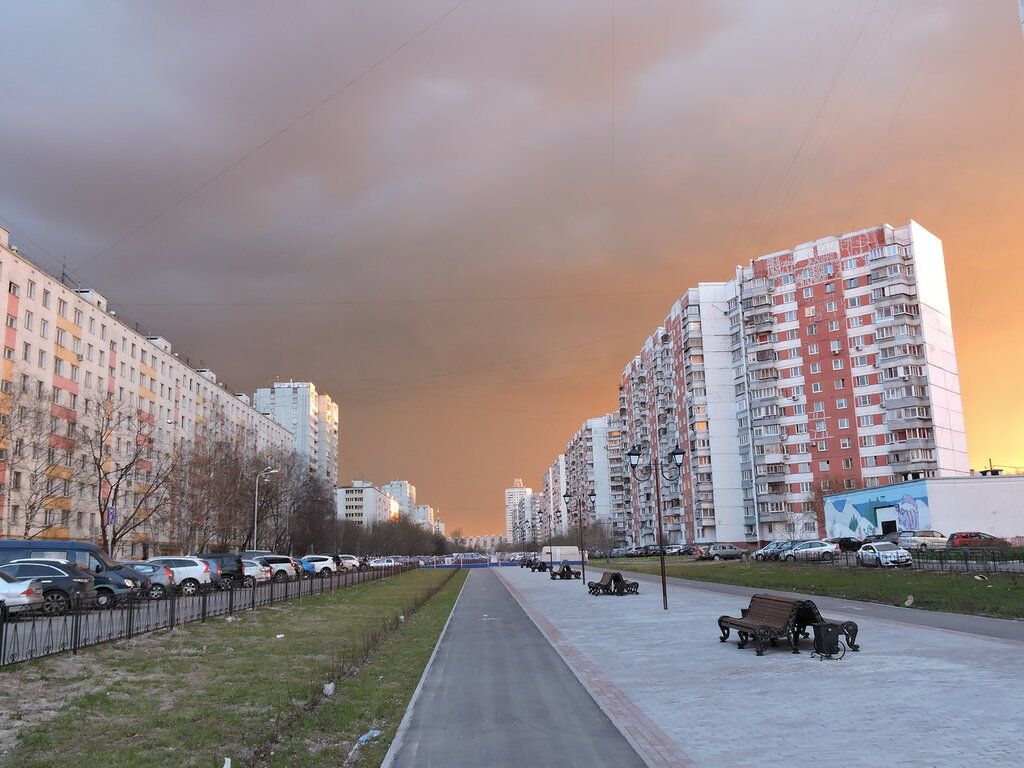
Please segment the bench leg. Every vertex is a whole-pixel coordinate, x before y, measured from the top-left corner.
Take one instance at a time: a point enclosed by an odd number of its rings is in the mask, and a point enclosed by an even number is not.
[[[769,644],[770,638],[768,634],[765,630],[759,629],[755,631],[756,653],[757,656],[763,656]]]
[[[798,645],[799,638],[800,634],[798,631],[794,630],[789,636],[792,652],[794,654],[799,654],[800,652]]]
[[[720,622],[719,627],[721,633],[720,642],[726,642],[730,635],[730,628],[725,626],[724,627]]]
[[[748,632],[741,630],[737,630],[738,642],[737,648],[741,649],[745,648],[750,639],[750,635]]]
[[[858,625],[852,621],[842,622],[841,628],[846,637],[848,647],[853,651],[859,651],[860,647],[856,642],[858,631]]]

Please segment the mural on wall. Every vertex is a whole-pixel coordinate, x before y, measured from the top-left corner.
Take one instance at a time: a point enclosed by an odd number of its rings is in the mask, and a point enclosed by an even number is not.
[[[891,487],[858,491],[826,498],[824,508],[826,532],[828,537],[848,537],[863,538],[868,535],[882,533],[878,511],[895,509],[897,530],[909,530],[932,527],[925,482],[914,482]]]

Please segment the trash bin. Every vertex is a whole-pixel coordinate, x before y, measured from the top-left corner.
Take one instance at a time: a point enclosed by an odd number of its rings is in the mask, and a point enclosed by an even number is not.
[[[840,624],[824,622],[822,623],[816,623],[812,625],[814,633],[814,652],[819,655],[824,656],[831,656],[840,652],[839,641],[841,630]]]

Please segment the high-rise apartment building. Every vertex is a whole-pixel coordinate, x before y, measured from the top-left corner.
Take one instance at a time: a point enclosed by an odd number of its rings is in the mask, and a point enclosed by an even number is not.
[[[401,480],[394,480],[381,486],[382,490],[393,498],[398,502],[401,516],[412,521],[415,516],[417,493],[416,487],[407,481]]]
[[[260,412],[269,416],[294,433],[294,447],[297,453],[307,459],[309,469],[332,487],[336,486],[338,467],[338,407],[328,395],[318,393],[314,384],[310,382],[276,382],[272,387],[258,389],[254,395],[254,405]]]
[[[523,518],[523,499],[532,494],[532,489],[524,486],[522,479],[516,477],[512,487],[505,490],[504,500],[505,506],[506,536],[510,542],[526,541],[525,522]]]
[[[563,497],[567,487],[566,482],[566,475],[565,454],[559,454],[545,473],[542,482],[542,489],[538,494],[538,520],[537,527],[542,537],[549,537],[565,534],[568,530]]]
[[[687,291],[621,376],[620,413],[629,445],[639,445],[647,462],[653,450],[664,459],[677,443],[686,453],[678,478],[659,483],[666,540],[753,542],[797,534],[813,536],[823,532],[822,495],[839,490],[877,486],[910,479],[968,474],[966,441],[941,242],[916,222],[900,227],[882,226],[808,243],[754,260],[724,283],[704,283]],[[637,543],[656,542],[654,496],[650,482],[632,484],[628,508]]]
[[[565,489],[574,496],[570,501],[570,517],[575,520],[575,515],[582,510],[586,527],[600,526],[610,533],[625,538],[621,535],[624,518],[624,490],[622,432],[618,414],[608,414],[601,417],[587,420],[573,436],[566,447],[564,455],[565,477]],[[588,496],[592,489],[596,493],[596,498],[592,504]],[[619,523],[619,534],[614,531],[614,523]]]
[[[18,255],[6,230],[0,229],[0,282],[7,299],[3,357],[0,363],[0,409],[3,413],[0,438],[0,531],[4,536],[99,540],[104,525],[124,524],[128,514],[140,521],[114,553],[119,556],[178,551],[183,531],[174,529],[174,516],[154,511],[170,509],[175,501],[167,489],[157,490],[166,478],[166,468],[190,446],[235,445],[239,454],[270,456],[275,449],[291,448],[293,433],[250,406],[248,397],[228,391],[209,368],[195,369],[177,357],[166,338],[142,335],[108,312],[106,298],[95,290],[71,288]],[[109,495],[111,475],[98,476],[92,459],[98,449],[105,453],[104,473],[122,462],[130,480],[116,497]],[[25,413],[40,415],[39,419],[22,418]]]

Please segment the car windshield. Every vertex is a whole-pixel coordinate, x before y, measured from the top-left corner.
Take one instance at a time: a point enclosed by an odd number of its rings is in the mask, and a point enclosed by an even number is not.
[[[5,572],[0,569],[0,579],[8,583],[12,583],[16,581],[16,580]]]
[[[890,551],[898,549],[896,545],[887,542],[874,544],[876,551]]]

